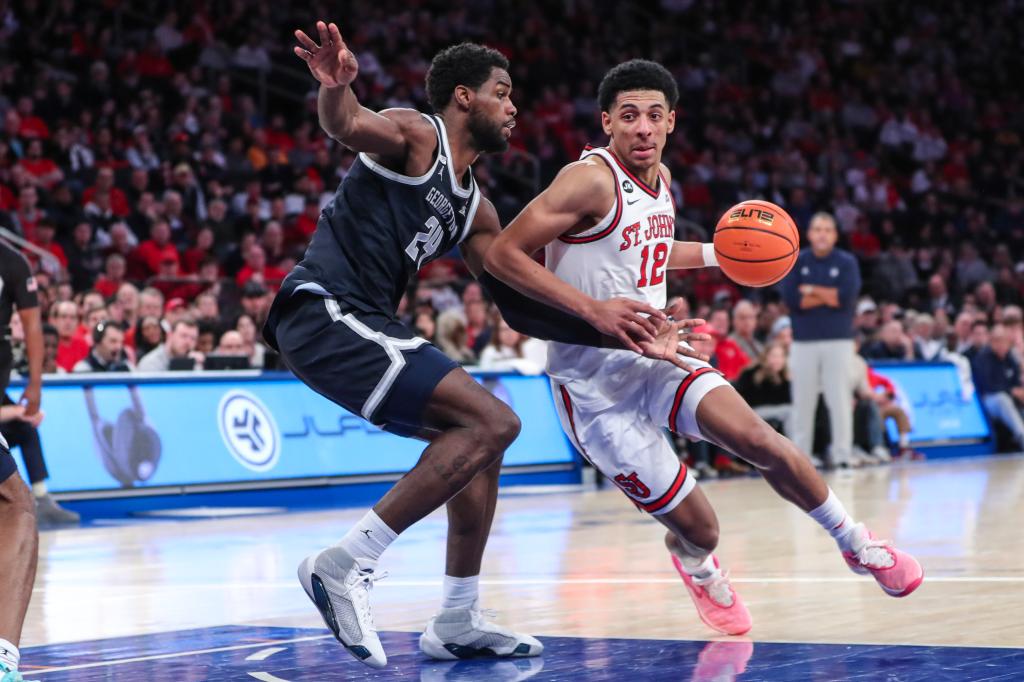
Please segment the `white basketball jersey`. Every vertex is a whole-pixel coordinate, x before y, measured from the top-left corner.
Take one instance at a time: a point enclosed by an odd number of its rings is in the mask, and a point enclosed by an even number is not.
[[[646,302],[659,309],[666,305],[666,270],[674,240],[675,206],[669,188],[660,173],[656,188],[649,187],[629,171],[608,148],[588,148],[580,158],[596,157],[609,166],[615,179],[616,197],[613,207],[597,224],[583,232],[560,237],[546,246],[546,267],[562,280],[597,300],[623,297]],[[597,404],[622,400],[628,377],[623,373],[640,358],[630,351],[605,350],[551,342],[548,355],[548,374],[557,381],[588,380],[602,387],[594,397]]]

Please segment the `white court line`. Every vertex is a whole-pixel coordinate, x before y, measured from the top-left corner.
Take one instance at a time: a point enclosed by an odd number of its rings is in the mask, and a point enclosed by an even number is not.
[[[262,661],[269,657],[286,650],[286,647],[271,647],[254,653],[246,657],[246,661]]]
[[[103,667],[148,661],[221,652],[256,648],[265,646],[266,642],[252,644],[238,645],[214,648],[179,652],[113,660],[65,666],[31,672],[33,677],[45,675],[56,672]],[[306,637],[278,641],[281,644],[288,644],[333,638],[332,634]]]
[[[256,679],[261,680],[264,682],[290,682],[281,678],[277,677],[270,673],[260,671],[262,672],[249,672],[248,675]]]
[[[647,578],[535,578],[513,579],[481,579],[479,584],[487,586],[603,585],[677,584],[680,578],[651,577]],[[172,585],[119,585],[115,588],[120,594],[130,589],[145,592],[246,589],[276,590],[280,589],[297,590],[299,586],[296,581],[267,581],[250,583],[207,583]],[[856,583],[863,582],[865,577],[852,576],[811,576],[730,578],[730,582],[742,584],[793,584]],[[1024,575],[1018,576],[926,576],[925,581],[931,583],[969,584],[974,583],[1024,583]],[[441,580],[388,580],[375,583],[378,588],[399,587],[439,587],[443,584]],[[91,591],[107,591],[114,588],[110,585],[51,585],[46,587],[34,588],[34,592],[69,590],[79,593]],[[105,598],[115,598],[119,595],[105,595]]]

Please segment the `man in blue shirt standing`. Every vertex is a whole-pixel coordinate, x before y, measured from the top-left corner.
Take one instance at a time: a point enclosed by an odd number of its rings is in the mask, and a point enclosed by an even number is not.
[[[830,465],[840,467],[851,466],[852,436],[852,393],[851,358],[854,352],[853,325],[856,301],[861,288],[861,277],[858,263],[853,255],[835,247],[838,237],[836,222],[829,213],[819,212],[812,217],[807,235],[811,247],[802,250],[792,271],[782,283],[782,296],[790,310],[793,332],[790,361],[794,410],[794,441],[801,451],[810,453],[812,449],[814,417],[819,394],[824,393],[831,424]]]
[[[1003,423],[1011,430],[1020,449],[1024,449],[1024,422],[1018,401],[1024,401],[1024,388],[1021,381],[1021,368],[1011,352],[1011,340],[1009,332],[1003,324],[997,324],[992,328],[988,345],[981,348],[971,360],[973,378],[976,390],[991,420]]]

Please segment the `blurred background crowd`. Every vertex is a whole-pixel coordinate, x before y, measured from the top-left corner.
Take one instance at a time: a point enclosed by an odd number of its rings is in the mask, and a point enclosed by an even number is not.
[[[677,238],[706,241],[723,210],[743,199],[764,198],[786,207],[802,230],[818,209],[835,215],[842,246],[858,257],[864,284],[856,309],[859,353],[867,359],[954,360],[984,395],[1008,395],[984,404],[1024,446],[1019,361],[1024,351],[1024,147],[1024,102],[1012,74],[1023,72],[1024,14],[1013,0],[985,2],[769,2],[674,0],[644,3],[381,0],[337,3],[224,0],[172,3],[152,1],[0,0],[0,233],[21,249],[37,273],[47,344],[46,372],[274,368],[277,362],[258,334],[277,285],[302,254],[320,213],[355,157],[318,130],[314,82],[291,51],[293,31],[321,18],[337,21],[361,65],[356,90],[365,106],[428,109],[422,84],[431,56],[443,46],[466,39],[489,43],[509,56],[519,115],[511,152],[476,164],[477,179],[506,222],[588,142],[601,142],[595,87],[608,66],[637,55],[659,60],[677,76],[682,96],[667,155],[678,209]],[[791,337],[787,312],[775,290],[742,290],[713,269],[671,275],[670,295],[685,298],[693,315],[708,318],[716,364],[750,401],[785,430],[789,397],[786,353]],[[534,373],[543,371],[544,346],[509,329],[453,254],[429,265],[410,286],[399,314],[461,364]],[[885,461],[890,453],[914,456],[905,441],[887,443],[877,420],[893,419],[906,432],[889,389],[862,363],[857,385],[858,463]],[[704,473],[742,473],[744,465],[720,454],[688,453]],[[1016,384],[998,379],[1017,366]]]

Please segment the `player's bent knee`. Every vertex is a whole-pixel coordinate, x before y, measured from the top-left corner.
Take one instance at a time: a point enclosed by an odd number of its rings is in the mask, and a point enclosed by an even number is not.
[[[20,512],[35,517],[36,507],[31,491],[18,475],[14,474],[0,484],[0,508],[6,508],[7,511]]]
[[[515,440],[521,431],[521,422],[518,416],[506,407],[492,420],[485,425],[487,442],[491,451],[500,459],[504,452]]]

